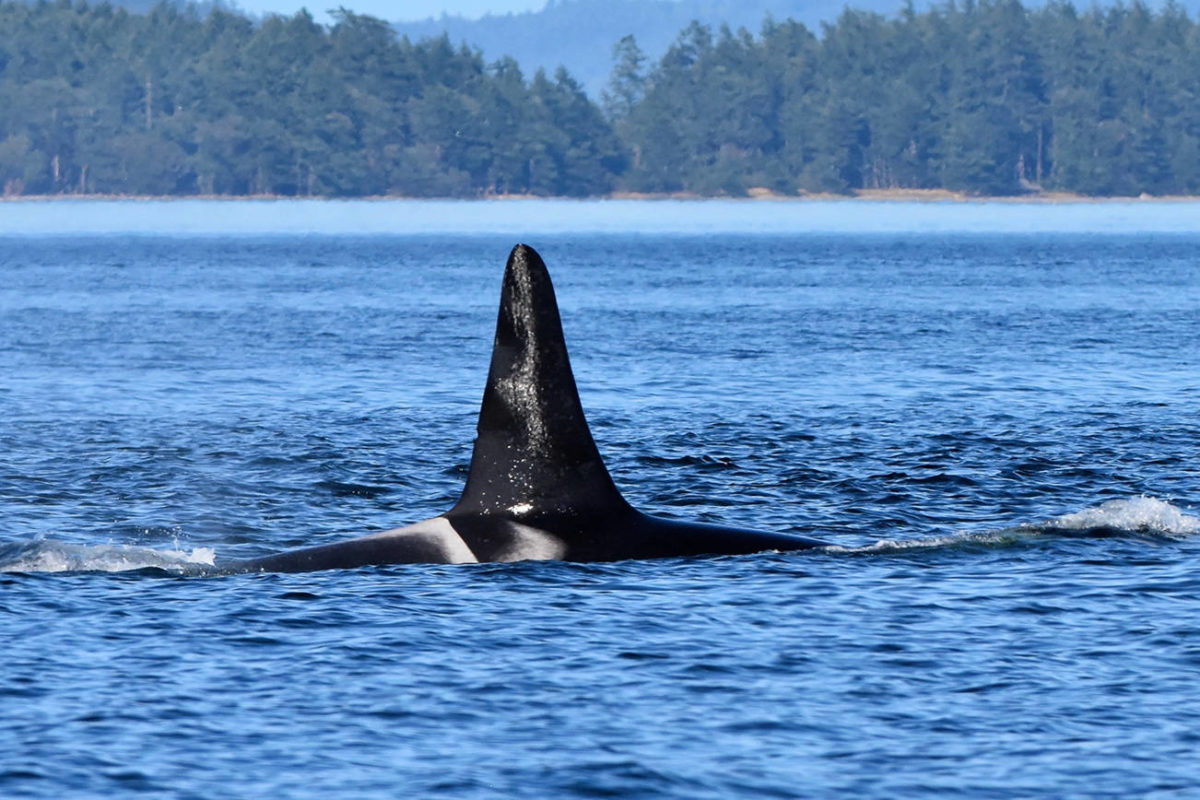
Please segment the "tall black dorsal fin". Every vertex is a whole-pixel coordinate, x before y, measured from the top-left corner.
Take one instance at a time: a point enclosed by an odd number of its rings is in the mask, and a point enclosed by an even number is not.
[[[478,432],[466,485],[459,503],[448,513],[498,514],[519,519],[555,515],[598,514],[626,507],[599,454],[584,416],[569,360],[554,292],[544,261],[531,247],[521,244],[511,251],[504,277],[492,359],[478,422]]]

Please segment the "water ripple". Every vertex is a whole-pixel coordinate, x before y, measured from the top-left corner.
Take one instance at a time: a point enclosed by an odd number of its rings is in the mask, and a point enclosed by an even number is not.
[[[0,630],[6,647],[0,687],[0,796],[225,795],[230,793],[285,797],[729,796],[1027,797],[1183,795],[1196,784],[1194,674],[1200,659],[1197,492],[1195,342],[1200,339],[1195,237],[814,237],[561,237],[538,242],[553,268],[580,393],[615,480],[635,505],[654,512],[826,538],[837,547],[811,552],[602,564],[401,565],[313,575],[219,575],[221,560],[344,539],[431,516],[452,505],[463,485],[494,326],[497,271],[513,241],[499,237],[107,238],[0,241],[0,448]]]

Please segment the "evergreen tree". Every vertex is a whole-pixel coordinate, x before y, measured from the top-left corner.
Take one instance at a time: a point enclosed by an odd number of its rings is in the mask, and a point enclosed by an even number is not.
[[[623,37],[614,45],[613,54],[615,65],[607,89],[603,92],[602,99],[605,111],[610,119],[619,121],[629,116],[632,111],[644,98],[646,87],[645,67],[646,57],[638,46],[635,37],[631,34]]]
[[[71,0],[29,3],[0,0],[0,186],[6,194],[71,193],[476,196],[507,193],[583,196],[622,190],[737,196],[764,185],[780,193],[942,187],[985,196],[1045,189],[1100,195],[1200,193],[1200,28],[1173,2],[1155,12],[1140,2],[1081,12],[1062,0],[1028,11],[1015,0],[968,0],[917,13],[910,3],[894,19],[848,9],[818,36],[795,21],[766,21],[759,35],[691,23],[656,64],[649,64],[632,35],[616,42],[614,71],[601,109],[564,70],[525,77],[511,57],[488,63],[480,52],[442,37],[415,43],[400,38],[381,20],[340,9],[326,27],[304,12],[254,22],[217,4],[198,7],[170,0],[139,13]]]

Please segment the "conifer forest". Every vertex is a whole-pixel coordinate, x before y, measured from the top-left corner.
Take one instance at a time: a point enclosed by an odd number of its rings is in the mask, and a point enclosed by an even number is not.
[[[526,75],[510,55],[491,60],[469,46],[443,38],[409,42],[377,18],[339,11],[330,25],[317,24],[307,12],[255,20],[223,8],[163,4],[136,14],[103,3],[40,0],[36,3],[0,2],[0,187],[5,195],[216,195],[481,197],[498,195],[593,196],[618,192],[740,196],[760,187],[784,195],[883,189],[945,189],[984,197],[1065,191],[1089,196],[1200,195],[1200,27],[1176,4],[1155,12],[1140,3],[1080,10],[1062,1],[1027,9],[1015,0],[964,0],[919,13],[910,5],[891,16],[849,10],[818,32],[792,21],[767,19],[759,32],[690,25],[657,62],[646,58],[632,34],[614,43],[613,75],[601,97],[590,98],[565,69]]]

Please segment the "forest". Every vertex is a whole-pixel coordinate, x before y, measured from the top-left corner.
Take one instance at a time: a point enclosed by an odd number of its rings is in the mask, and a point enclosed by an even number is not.
[[[969,0],[918,13],[910,4],[893,17],[849,9],[817,33],[794,21],[766,19],[759,34],[690,24],[658,61],[650,63],[631,35],[615,43],[613,75],[601,98],[591,99],[565,69],[526,76],[511,56],[488,61],[480,51],[443,37],[411,43],[382,20],[341,10],[327,27],[305,13],[254,20],[215,5],[202,9],[163,2],[145,14],[79,0],[32,3],[0,2],[0,186],[6,196],[82,194],[480,197],[501,195],[590,196],[621,192],[740,196],[761,187],[783,195],[875,189],[946,189],[984,197],[1062,191],[1094,196],[1200,194],[1200,29],[1177,4],[1156,12],[1139,3],[1080,11],[1064,1],[1027,9],[1015,0]]]

